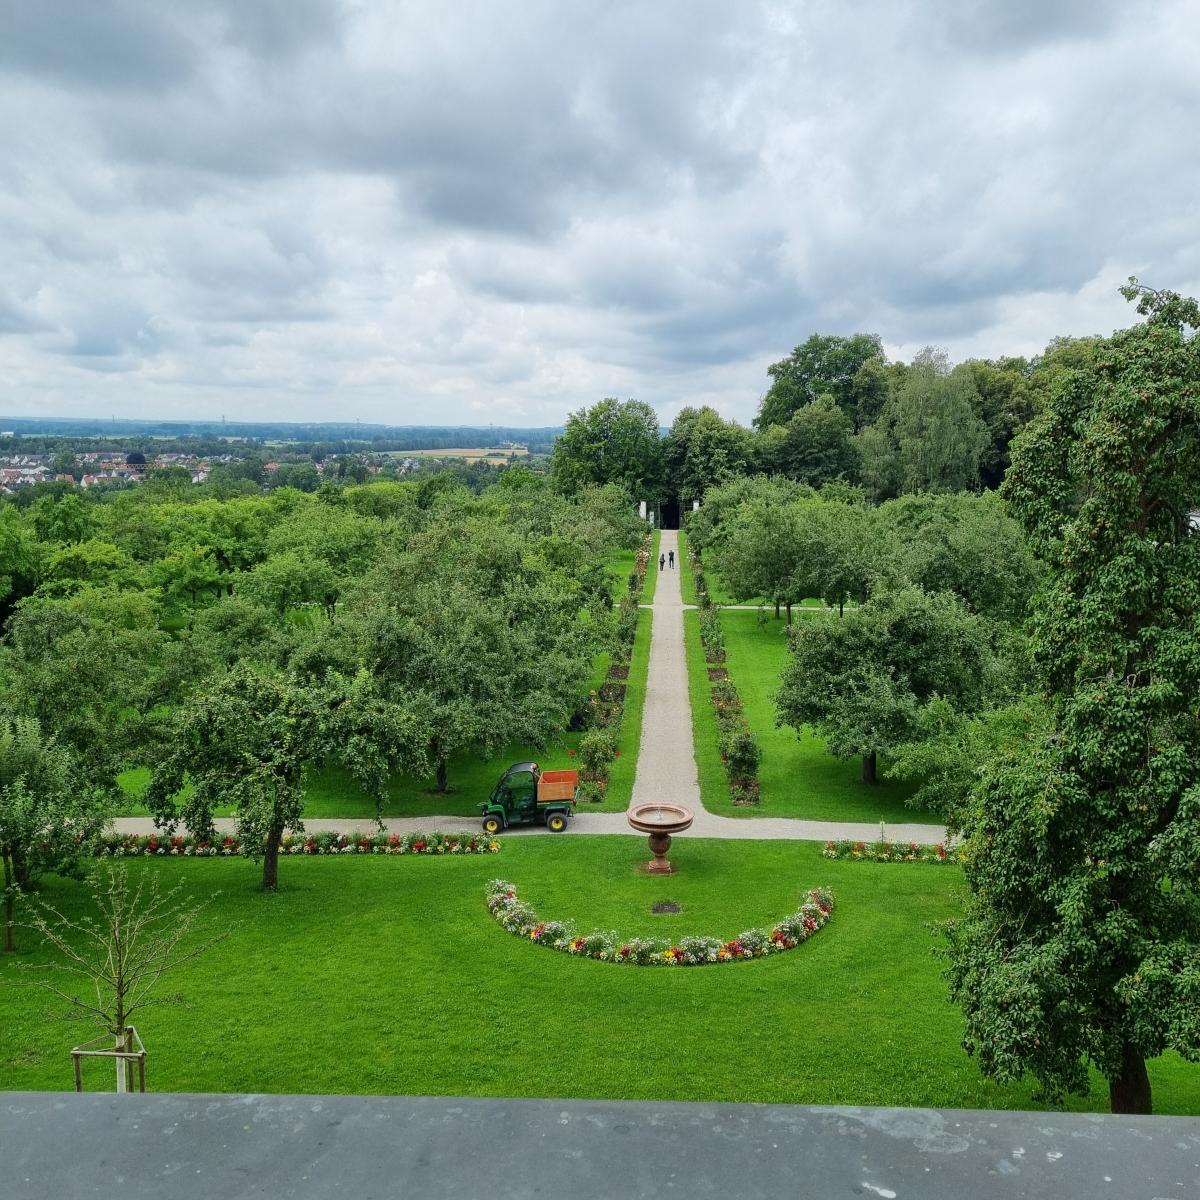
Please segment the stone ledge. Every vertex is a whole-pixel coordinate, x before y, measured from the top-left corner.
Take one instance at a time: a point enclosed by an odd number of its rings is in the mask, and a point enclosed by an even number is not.
[[[256,1196],[317,1200],[331,1197],[512,1200],[537,1196],[592,1200],[717,1197],[756,1200],[852,1197],[939,1200],[1033,1197],[1192,1200],[1200,1193],[1200,1123],[1194,1119],[1077,1114],[674,1103],[336,1096],[232,1095],[153,1095],[125,1097],[52,1093],[6,1093],[0,1101],[0,1139],[6,1200],[56,1200],[84,1196],[107,1200],[219,1200]]]

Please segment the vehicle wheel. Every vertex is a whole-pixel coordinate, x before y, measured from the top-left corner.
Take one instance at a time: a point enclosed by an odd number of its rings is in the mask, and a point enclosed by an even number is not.
[[[546,825],[549,830],[556,833],[565,831],[567,824],[567,819],[565,815],[561,813],[554,813],[547,817]]]
[[[502,824],[498,817],[494,816],[487,816],[483,821],[482,827],[485,832],[490,835],[494,835],[502,831]]]

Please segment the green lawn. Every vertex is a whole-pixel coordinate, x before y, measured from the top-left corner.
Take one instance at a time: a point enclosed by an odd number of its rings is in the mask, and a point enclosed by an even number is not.
[[[134,860],[130,869],[186,880],[192,894],[216,894],[205,923],[233,932],[226,942],[173,974],[167,989],[187,997],[187,1007],[146,1008],[137,1023],[149,1051],[148,1082],[153,1091],[329,1092],[621,1098],[962,1107],[1035,1107],[1029,1086],[999,1088],[986,1082],[960,1048],[961,1017],[948,1003],[927,924],[955,914],[962,877],[953,869],[828,862],[815,844],[719,842],[680,837],[672,854],[680,874],[665,880],[636,873],[647,852],[639,838],[553,838],[518,835],[506,837],[502,854],[477,858],[284,859],[278,895],[258,892],[259,868],[243,860]],[[752,963],[692,969],[632,968],[570,958],[512,937],[491,920],[483,905],[483,882],[497,874],[511,879],[542,913],[633,934],[732,934],[788,913],[811,885],[832,886],[839,906],[830,925],[795,952]],[[31,934],[22,930],[24,953],[0,959],[0,1077],[10,1089],[67,1089],[72,1085],[69,1049],[86,1031],[45,1018],[60,1002],[26,986]],[[1157,1111],[1200,1114],[1200,1068],[1170,1056],[1151,1065]],[[81,895],[79,884],[52,879],[46,897],[73,913]],[[681,916],[650,916],[650,905],[665,898],[681,903]],[[1080,1107],[1102,1109],[1107,1096],[1099,1080]],[[106,1089],[110,1072],[89,1065],[89,1085]]]
[[[462,754],[452,759],[449,774],[451,790],[447,795],[435,792],[433,779],[402,777],[392,780],[382,814],[387,817],[444,815],[449,816],[475,816],[502,772],[515,762],[534,759],[547,769],[562,769],[578,765],[569,752],[577,747],[582,734],[566,733],[559,744],[541,748],[514,745],[487,759]],[[608,793],[603,804],[585,806],[594,811],[620,811],[628,806],[640,737],[649,649],[650,613],[641,613],[631,661],[619,742],[620,756],[613,765]],[[369,818],[375,815],[374,802],[344,769],[333,766],[311,772],[306,786],[305,815],[312,818]],[[125,772],[117,779],[127,800],[120,815],[135,816],[149,815],[140,799],[151,777],[149,768],[138,768]],[[598,688],[608,669],[609,655],[599,655],[594,663],[592,685]],[[233,816],[230,806],[217,809],[218,816]]]
[[[648,605],[653,603],[656,590],[658,574],[658,558],[660,551],[661,531],[655,529],[651,539],[650,556],[643,595],[640,602]]]
[[[694,731],[703,802],[712,811],[738,816],[782,816],[818,819],[899,823],[923,820],[938,823],[937,816],[904,804],[912,785],[886,780],[871,788],[859,781],[860,762],[834,759],[825,749],[822,741],[806,728],[798,739],[795,729],[775,726],[775,695],[787,655],[786,624],[770,619],[764,627],[755,612],[726,610],[719,614],[726,640],[727,660],[725,665],[742,698],[747,720],[763,748],[760,768],[761,802],[757,807],[735,808],[729,803],[727,787],[717,748],[717,728],[711,707],[710,686],[699,637],[698,614],[685,613],[685,630]],[[814,616],[805,619],[836,619]]]

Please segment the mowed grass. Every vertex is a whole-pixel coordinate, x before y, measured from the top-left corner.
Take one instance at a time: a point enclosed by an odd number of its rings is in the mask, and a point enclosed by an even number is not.
[[[233,931],[228,940],[173,974],[167,990],[185,995],[187,1007],[146,1008],[136,1021],[149,1052],[148,1079],[152,1091],[320,1092],[651,1099],[961,1107],[1036,1107],[1029,1085],[1002,1088],[986,1082],[960,1048],[961,1017],[948,1002],[928,925],[956,913],[963,882],[954,868],[828,862],[815,844],[716,842],[682,836],[671,854],[680,872],[667,880],[637,873],[646,851],[641,839],[621,837],[542,838],[507,836],[501,854],[476,858],[390,858],[284,859],[278,895],[258,891],[259,868],[242,860],[134,860],[129,870],[185,880],[193,895],[215,895],[204,925]],[[693,969],[633,968],[575,959],[509,936],[489,917],[483,903],[484,882],[497,874],[510,879],[543,914],[627,934],[732,934],[790,912],[807,888],[825,883],[837,894],[835,918],[812,941],[792,952],[753,963]],[[71,1047],[86,1031],[45,1018],[61,1003],[29,986],[22,964],[44,960],[23,929],[21,954],[0,958],[0,1075],[9,1089],[69,1089]],[[1157,1112],[1200,1113],[1200,1068],[1170,1056],[1151,1064]],[[78,883],[52,879],[46,897],[74,914],[84,893]],[[1098,1078],[1079,1108],[1104,1109],[1107,1092]],[[649,907],[663,898],[681,903],[680,916],[655,917]],[[107,1090],[110,1071],[89,1064],[88,1086]]]
[[[583,734],[566,732],[557,743],[546,746],[513,745],[486,759],[466,753],[453,757],[449,771],[450,792],[436,792],[433,778],[397,777],[391,781],[382,811],[384,817],[478,816],[480,804],[487,799],[500,775],[515,762],[535,760],[545,769],[578,768],[578,760],[573,755]],[[650,614],[644,611],[640,615],[626,686],[626,699],[619,736],[620,756],[614,763],[605,802],[585,806],[592,811],[622,811],[629,803],[641,730],[649,652]],[[310,771],[306,784],[305,817],[330,819],[369,819],[376,814],[375,802],[343,767],[330,766]],[[152,774],[149,766],[126,771],[117,779],[125,799],[119,816],[146,816],[150,814],[141,800]],[[598,689],[606,676],[610,655],[599,655],[593,666],[592,686]],[[224,805],[215,810],[218,816],[234,816],[233,808]]]
[[[788,653],[785,622],[770,619],[763,626],[754,612],[725,610],[719,615],[726,642],[726,667],[743,700],[745,716],[762,749],[760,768],[761,803],[752,807],[734,807],[729,801],[727,783],[717,747],[718,731],[712,711],[709,678],[699,637],[698,614],[685,613],[685,632],[695,741],[703,802],[711,811],[742,817],[781,816],[826,820],[899,823],[920,822],[940,823],[937,815],[905,805],[914,788],[909,784],[885,780],[872,787],[860,783],[860,760],[839,760],[828,753],[822,740],[806,727],[799,736],[793,727],[777,727],[775,698]],[[811,614],[803,619],[837,619]]]

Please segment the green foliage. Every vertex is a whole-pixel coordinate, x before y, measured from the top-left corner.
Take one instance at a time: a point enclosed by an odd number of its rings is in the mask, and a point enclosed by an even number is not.
[[[557,490],[566,495],[573,494],[585,485],[616,483],[637,499],[657,496],[661,477],[661,458],[658,417],[647,404],[631,400],[623,402],[610,398],[569,415],[563,434],[555,443],[551,464],[552,479]]]
[[[929,592],[949,591],[960,597],[972,611],[1011,624],[1023,620],[1032,594],[1043,574],[1022,529],[995,496],[963,493],[956,495],[911,495],[880,505],[876,513],[877,545],[884,561],[883,569],[893,584],[909,582]]]
[[[155,768],[145,799],[159,824],[171,830],[181,819],[191,832],[211,839],[213,811],[218,804],[231,803],[238,817],[238,835],[249,857],[265,856],[263,887],[276,887],[278,845],[286,828],[302,829],[303,777],[309,763],[324,756],[330,742],[323,708],[312,691],[257,668],[239,665],[211,686],[193,697],[174,719],[170,746]]]
[[[13,919],[17,896],[34,889],[45,872],[77,873],[80,857],[89,853],[109,814],[81,771],[74,756],[53,738],[45,735],[35,718],[0,718],[0,862],[3,868],[4,950],[14,950]]]
[[[858,448],[862,457],[862,476],[876,499],[921,491],[960,491],[976,487],[980,479],[980,467],[990,440],[987,426],[976,413],[980,401],[970,372],[950,371],[942,355],[927,351],[913,362],[897,392],[887,402],[876,425],[859,437]]]
[[[816,488],[835,480],[855,481],[859,474],[859,452],[853,436],[855,423],[837,404],[832,396],[826,394],[818,397],[795,412],[786,425],[771,425],[759,435],[756,447],[759,464],[765,472],[785,476]]]
[[[1050,709],[1049,736],[1017,753],[998,755],[959,820],[970,842],[966,868],[972,897],[964,921],[950,928],[951,989],[966,1013],[966,1045],[990,1076],[1009,1081],[1031,1072],[1049,1098],[1086,1088],[1089,1062],[1108,1077],[1113,1110],[1148,1112],[1152,1103],[1146,1061],[1170,1048],[1200,1060],[1200,766],[1195,751],[1200,731],[1195,699],[1200,682],[1200,540],[1190,526],[1200,487],[1200,317],[1196,302],[1131,284],[1126,293],[1149,320],[1087,349],[1078,365],[1057,375],[1044,415],[1018,442],[1003,493],[1052,571],[1036,600],[1029,631],[1036,676]]]
[[[760,431],[775,425],[786,425],[794,413],[823,394],[830,394],[838,406],[852,418],[856,417],[861,403],[865,410],[870,410],[876,386],[874,376],[858,374],[865,364],[872,361],[882,364],[885,356],[878,335],[858,334],[846,337],[815,334],[794,349],[790,356],[771,365],[768,370],[772,383],[761,404],[755,424]]]
[[[875,756],[915,739],[923,706],[938,698],[952,702],[959,711],[971,712],[984,705],[993,660],[992,629],[987,623],[967,612],[956,598],[946,593],[928,594],[912,587],[879,595],[839,619],[817,617],[792,628],[790,662],[784,672],[778,698],[778,720],[798,729],[811,724],[825,739],[836,756],[862,755],[866,780],[871,783]]]
[[[616,756],[617,746],[612,734],[608,729],[592,729],[585,734],[579,743],[579,757],[584,778],[590,780],[606,778],[609,768]]]
[[[746,473],[752,458],[751,432],[731,421],[726,421],[711,407],[694,408],[686,405],[678,414],[662,444],[666,490],[682,500],[701,499],[709,488],[720,486]]]
[[[145,719],[160,698],[160,675],[167,639],[159,627],[156,607],[149,597],[136,593],[109,593],[91,589],[67,600],[27,601],[9,623],[7,639],[0,646],[0,701],[11,713],[37,718],[45,734],[52,735],[75,752],[85,774],[99,785],[110,788],[116,772],[137,755]]]

